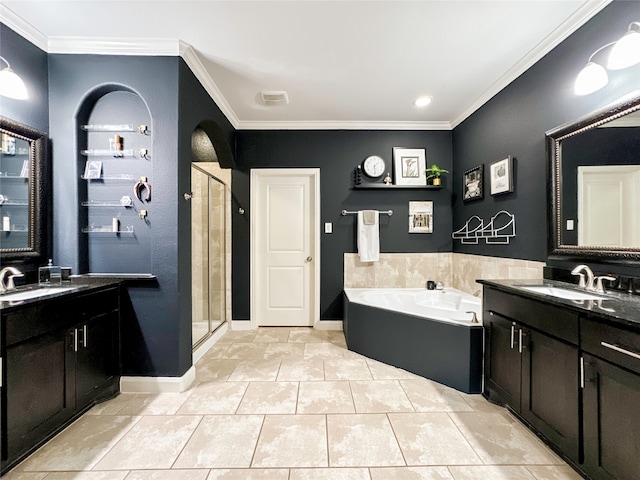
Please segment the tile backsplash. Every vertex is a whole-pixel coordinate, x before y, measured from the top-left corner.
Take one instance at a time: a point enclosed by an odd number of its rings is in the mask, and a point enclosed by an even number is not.
[[[344,288],[424,288],[428,280],[434,280],[472,294],[482,288],[474,281],[478,279],[541,279],[545,263],[525,260],[454,253],[380,253],[380,262],[361,262],[357,253],[344,253]]]

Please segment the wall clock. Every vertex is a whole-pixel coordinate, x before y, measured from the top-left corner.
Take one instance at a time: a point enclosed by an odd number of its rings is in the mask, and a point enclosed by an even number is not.
[[[378,178],[382,176],[385,170],[385,160],[378,156],[373,155],[366,158],[363,163],[363,170],[366,175],[372,178]]]

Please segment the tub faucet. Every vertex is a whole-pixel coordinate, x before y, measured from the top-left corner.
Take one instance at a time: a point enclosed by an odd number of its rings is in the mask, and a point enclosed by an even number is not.
[[[0,292],[5,292],[10,290],[15,289],[14,277],[23,277],[24,274],[14,267],[4,267],[0,272]]]
[[[575,267],[571,272],[572,275],[578,275],[580,278],[579,283],[579,287],[584,288],[590,291],[595,291],[594,280],[594,275],[592,270],[586,265],[582,264]],[[585,273],[586,275],[586,282],[585,279]]]

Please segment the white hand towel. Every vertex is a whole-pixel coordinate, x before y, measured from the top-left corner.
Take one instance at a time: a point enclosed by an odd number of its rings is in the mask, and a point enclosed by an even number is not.
[[[361,262],[369,262],[378,261],[380,249],[379,242],[379,211],[358,211],[358,218],[357,245]],[[370,224],[366,224],[364,220],[365,215],[370,218],[373,213],[374,221]]]

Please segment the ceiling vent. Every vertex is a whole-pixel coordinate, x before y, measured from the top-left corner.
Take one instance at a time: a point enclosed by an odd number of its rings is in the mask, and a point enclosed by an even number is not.
[[[264,105],[269,106],[277,106],[286,105],[289,103],[288,94],[284,91],[263,91],[259,94]]]

